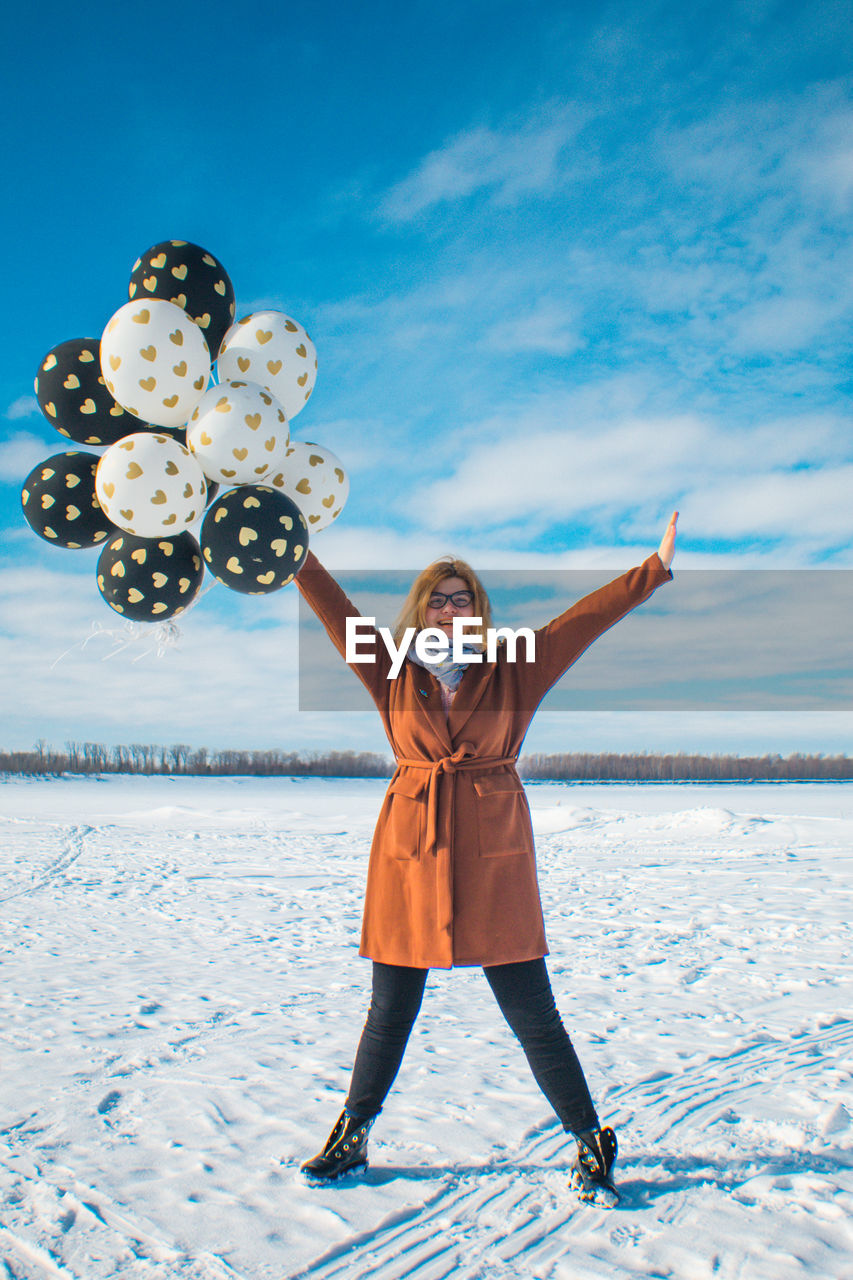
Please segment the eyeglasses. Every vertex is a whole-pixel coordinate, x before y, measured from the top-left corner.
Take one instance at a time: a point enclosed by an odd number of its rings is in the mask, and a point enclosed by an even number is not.
[[[449,594],[434,592],[430,597],[428,603],[428,607],[432,609],[442,609],[446,604],[451,603],[457,608],[464,608],[472,604],[474,599],[474,593],[468,590],[462,590]]]

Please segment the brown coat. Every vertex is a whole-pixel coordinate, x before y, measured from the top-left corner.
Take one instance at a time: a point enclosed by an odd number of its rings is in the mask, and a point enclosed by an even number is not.
[[[500,649],[496,663],[472,664],[463,676],[448,716],[443,711],[438,683],[431,673],[407,659],[395,681],[387,678],[391,660],[378,635],[375,643],[376,663],[352,665],[374,699],[398,763],[376,825],[370,856],[360,954],[381,962],[423,968],[499,964],[542,957],[548,953],[538,888],[530,812],[514,763],[533,715],[547,691],[597,637],[673,577],[654,553],[643,564],[582,599],[536,633],[536,663],[508,662]],[[295,581],[342,656],[345,652],[345,618],[359,613],[311,552]]]

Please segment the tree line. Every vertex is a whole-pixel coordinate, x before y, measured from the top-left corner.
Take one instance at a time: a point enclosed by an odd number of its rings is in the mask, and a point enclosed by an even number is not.
[[[298,776],[390,778],[394,767],[391,759],[372,752],[336,751],[300,753],[272,749],[247,751],[233,750],[212,751],[183,744],[172,745],[134,744],[111,746],[88,742],[69,742],[59,751],[40,740],[31,751],[0,751],[0,774],[36,776],[123,774],[182,776]],[[527,780],[602,782],[656,782],[853,781],[853,758],[843,755],[830,756],[801,754],[752,756],[642,753],[597,753],[533,754],[521,758],[518,772]]]
[[[61,752],[40,741],[32,751],[0,751],[0,773],[20,775],[58,776],[62,774],[128,774],[186,776],[288,776],[387,777],[392,771],[389,761],[381,755],[367,752],[335,751],[302,754],[274,749],[245,751],[237,750],[211,751],[204,747],[195,748],[185,744],[163,745],[134,743],[109,747],[99,743],[69,741]]]
[[[658,754],[645,752],[640,754],[593,753],[576,753],[552,755],[535,754],[524,757],[519,766],[520,774],[528,780],[674,782],[686,781],[726,782],[733,781],[817,781],[830,780],[841,781],[853,779],[853,758],[841,755],[834,756],[793,754],[784,758],[779,755],[748,756],[688,754]]]

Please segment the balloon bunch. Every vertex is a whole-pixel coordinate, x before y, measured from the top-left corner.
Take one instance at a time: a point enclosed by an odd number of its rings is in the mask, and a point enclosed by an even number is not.
[[[316,350],[304,327],[280,311],[258,311],[235,323],[235,293],[227,272],[211,253],[186,241],[172,240],[154,245],[134,263],[128,289],[129,299],[109,320],[100,338],[71,339],[52,348],[41,362],[34,384],[41,411],[60,434],[76,444],[103,448],[102,454],[77,449],[49,457],[33,469],[21,490],[24,516],[34,532],[57,547],[80,549],[103,545],[97,567],[97,588],[108,605],[130,621],[161,622],[184,611],[200,592],[206,564],[218,581],[243,594],[267,594],[291,583],[307,555],[309,534],[327,527],[342,512],[350,485],[338,457],[318,444],[290,440],[290,423],[311,397],[317,374]]]

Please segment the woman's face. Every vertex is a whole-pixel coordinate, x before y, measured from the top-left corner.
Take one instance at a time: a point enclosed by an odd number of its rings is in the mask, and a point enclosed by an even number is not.
[[[425,626],[431,628],[438,627],[450,635],[454,617],[474,617],[474,595],[466,581],[458,577],[449,577],[442,580],[434,590],[425,610]],[[451,597],[455,596],[461,602],[463,598],[462,593],[467,597],[466,603],[457,603]]]

